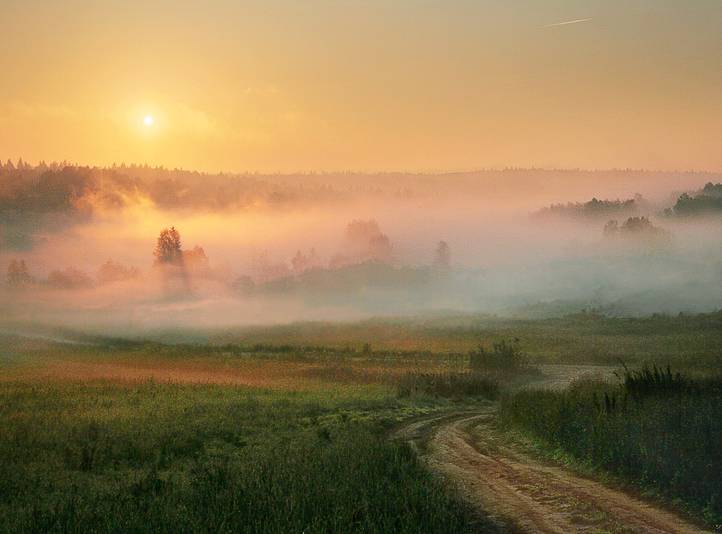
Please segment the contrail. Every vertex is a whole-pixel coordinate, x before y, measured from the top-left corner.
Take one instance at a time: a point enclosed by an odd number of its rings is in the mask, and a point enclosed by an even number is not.
[[[583,19],[578,19],[550,24],[543,26],[547,28],[550,27],[554,27],[574,24],[586,22],[593,20],[592,18],[585,18]]]

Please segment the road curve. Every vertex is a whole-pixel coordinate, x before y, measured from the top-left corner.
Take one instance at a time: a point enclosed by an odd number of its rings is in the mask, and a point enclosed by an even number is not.
[[[395,437],[407,441],[433,469],[452,481],[466,499],[479,511],[490,518],[501,532],[561,533],[612,532],[662,534],[681,534],[707,532],[666,511],[598,482],[582,477],[562,468],[545,464],[503,443],[493,425],[497,409],[496,404],[490,403],[477,410],[471,411],[448,412],[410,421],[395,432]]]

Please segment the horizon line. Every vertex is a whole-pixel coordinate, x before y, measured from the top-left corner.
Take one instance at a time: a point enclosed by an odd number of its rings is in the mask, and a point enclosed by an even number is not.
[[[47,166],[64,164],[65,167],[100,169],[129,168],[145,168],[158,170],[188,172],[206,175],[237,175],[283,176],[304,175],[308,176],[317,175],[372,175],[395,174],[440,176],[445,175],[482,173],[487,172],[529,171],[558,172],[584,172],[588,173],[603,172],[634,172],[657,173],[712,174],[722,174],[722,169],[675,169],[632,167],[595,167],[527,166],[521,166],[511,165],[503,167],[473,167],[465,169],[435,169],[417,170],[381,169],[367,170],[361,169],[327,170],[329,169],[282,171],[244,170],[240,171],[228,170],[208,170],[169,166],[161,164],[114,162],[110,164],[84,163],[73,162],[66,160],[59,161],[55,160],[48,162],[42,158],[34,164],[20,157],[14,160],[10,158],[0,158],[0,168],[4,167],[5,163],[9,161],[16,167],[20,161],[34,169],[40,167],[43,163]]]

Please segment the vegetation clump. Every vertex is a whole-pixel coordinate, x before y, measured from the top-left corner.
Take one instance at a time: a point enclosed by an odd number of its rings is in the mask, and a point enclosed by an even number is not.
[[[631,482],[679,501],[699,512],[711,523],[719,523],[722,518],[722,403],[722,377],[695,378],[653,366],[634,370],[624,368],[619,385],[587,380],[575,383],[566,391],[521,391],[502,400],[501,419],[505,427],[521,429],[548,446],[562,450],[578,460],[614,473]]]
[[[12,259],[8,266],[6,279],[8,287],[13,288],[20,288],[32,284],[33,280],[28,270],[25,260],[22,259],[18,260]]]
[[[499,396],[501,385],[508,385],[516,377],[538,373],[538,369],[531,366],[527,357],[518,347],[518,339],[510,340],[503,339],[492,344],[492,348],[488,349],[481,345],[475,350],[469,353],[468,367],[463,371],[409,372],[396,379],[397,390],[400,396],[408,396],[414,394],[430,395],[448,398],[481,397],[488,399],[495,399]]]
[[[681,217],[690,217],[704,215],[717,215],[722,214],[722,183],[713,184],[709,181],[702,189],[691,195],[687,193],[680,195],[674,206],[665,210],[665,215]]]
[[[665,368],[661,368],[654,365],[650,368],[647,364],[643,368],[636,370],[629,370],[625,364],[623,373],[617,375],[622,379],[623,391],[627,394],[638,400],[652,395],[662,395],[690,393],[699,384],[695,382],[678,372],[672,373],[670,364]]]
[[[465,397],[482,397],[488,399],[494,399],[498,397],[499,391],[499,382],[494,377],[474,372],[409,372],[399,377],[396,382],[399,397],[406,397],[414,395],[427,395],[459,399]]]
[[[641,239],[653,242],[662,242],[670,240],[670,233],[666,230],[656,226],[646,217],[643,216],[639,217],[630,217],[620,225],[616,220],[610,220],[604,225],[603,233],[606,238],[620,238],[640,240]]]
[[[488,370],[501,371],[515,371],[527,368],[529,365],[528,359],[520,349],[518,345],[518,338],[511,341],[503,340],[493,343],[490,351],[481,344],[476,351],[469,352],[470,366],[471,370],[476,372]]]

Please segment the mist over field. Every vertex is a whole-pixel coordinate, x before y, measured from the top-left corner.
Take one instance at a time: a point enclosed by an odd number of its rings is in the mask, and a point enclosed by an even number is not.
[[[130,334],[175,327],[220,327],[313,320],[350,320],[373,316],[455,311],[520,316],[553,316],[593,309],[611,315],[713,311],[722,300],[722,249],[716,183],[721,177],[709,173],[513,170],[440,175],[424,174],[209,175],[144,167],[91,168],[7,163],[0,172],[0,261],[9,270],[2,291],[5,323],[32,322]],[[154,254],[160,230],[173,227],[179,232],[181,256],[164,266]]]
[[[686,534],[719,531],[722,520],[722,325],[722,5],[721,1],[470,1],[112,0],[0,1],[0,533],[374,533],[645,532]]]

